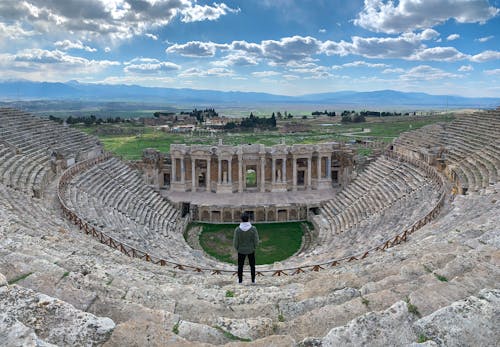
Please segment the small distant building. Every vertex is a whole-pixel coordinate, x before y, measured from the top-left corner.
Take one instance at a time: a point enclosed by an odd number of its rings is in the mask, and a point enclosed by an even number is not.
[[[184,125],[179,125],[172,127],[171,132],[178,133],[186,133],[194,131],[196,129],[196,125],[192,124],[188,124]]]
[[[204,126],[208,128],[216,129],[220,129],[225,127],[224,126],[229,122],[229,119],[225,117],[214,117],[210,118],[207,118],[204,123]]]

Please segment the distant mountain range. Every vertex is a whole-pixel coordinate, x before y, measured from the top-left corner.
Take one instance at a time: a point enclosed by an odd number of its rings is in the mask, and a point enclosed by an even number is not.
[[[186,105],[235,105],[268,104],[337,105],[358,107],[379,107],[384,106],[444,108],[462,108],[466,107],[481,108],[499,107],[500,103],[500,98],[488,98],[466,97],[447,95],[433,95],[422,93],[403,92],[391,90],[386,90],[366,92],[346,91],[295,96],[288,96],[254,92],[245,92],[186,89],[147,87],[135,85],[85,84],[75,81],[71,81],[64,83],[22,81],[5,81],[0,83],[0,100],[54,100],[131,101],[142,101]]]

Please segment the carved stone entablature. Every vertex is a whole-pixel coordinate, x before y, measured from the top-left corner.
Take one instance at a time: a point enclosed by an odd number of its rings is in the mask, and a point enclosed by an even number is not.
[[[332,153],[333,149],[333,145],[334,147],[335,143],[321,143],[315,145],[315,151],[322,154],[327,154]]]
[[[295,157],[297,158],[302,156],[305,157],[311,157],[314,151],[314,145],[297,144],[293,144],[291,150],[291,154]]]
[[[236,147],[232,146],[222,145],[216,147],[216,152],[215,154],[219,156],[221,158],[231,158],[236,152]]]
[[[188,153],[189,147],[184,144],[171,144],[170,148],[170,152],[173,157],[180,157],[185,155]]]
[[[246,144],[239,146],[244,154],[247,153],[258,153],[264,151],[265,151],[265,149],[264,145],[258,144]]]
[[[278,144],[280,145],[275,145],[273,146],[268,148],[268,152],[272,154],[270,155],[276,156],[280,156],[287,155],[289,152],[289,146],[282,144]]]

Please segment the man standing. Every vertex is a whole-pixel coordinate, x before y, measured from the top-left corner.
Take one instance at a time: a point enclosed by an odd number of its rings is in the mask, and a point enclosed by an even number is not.
[[[246,257],[248,256],[251,272],[251,277],[252,283],[255,283],[255,250],[259,242],[259,236],[256,227],[249,222],[249,216],[246,212],[241,215],[241,224],[234,230],[233,245],[238,253],[238,277],[239,283],[242,283],[244,262]]]

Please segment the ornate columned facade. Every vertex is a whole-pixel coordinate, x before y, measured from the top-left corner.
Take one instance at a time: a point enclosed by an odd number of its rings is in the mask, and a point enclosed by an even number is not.
[[[318,144],[301,144],[289,145],[281,144],[268,147],[258,144],[232,146],[220,144],[216,146],[172,144],[170,153],[166,155],[164,163],[157,165],[158,175],[170,178],[158,180],[159,188],[166,188],[172,191],[185,192],[239,193],[248,192],[278,192],[326,189],[334,187],[340,173],[335,173],[335,181],[332,176],[332,170],[340,170],[332,165],[337,157],[345,155],[346,149],[339,144],[331,142]]]
[[[318,144],[275,145],[270,147],[259,144],[228,146],[221,143],[217,146],[175,144],[171,145],[170,153],[161,153],[153,149],[144,150],[142,163],[137,164],[143,171],[145,181],[151,186],[162,191],[164,195],[170,199],[175,199],[179,209],[191,214],[191,219],[208,222],[237,222],[241,212],[245,211],[252,214],[254,221],[280,221],[303,220],[320,207],[320,201],[330,198],[337,187],[347,184],[351,178],[353,166],[353,151],[338,143],[331,142]]]

